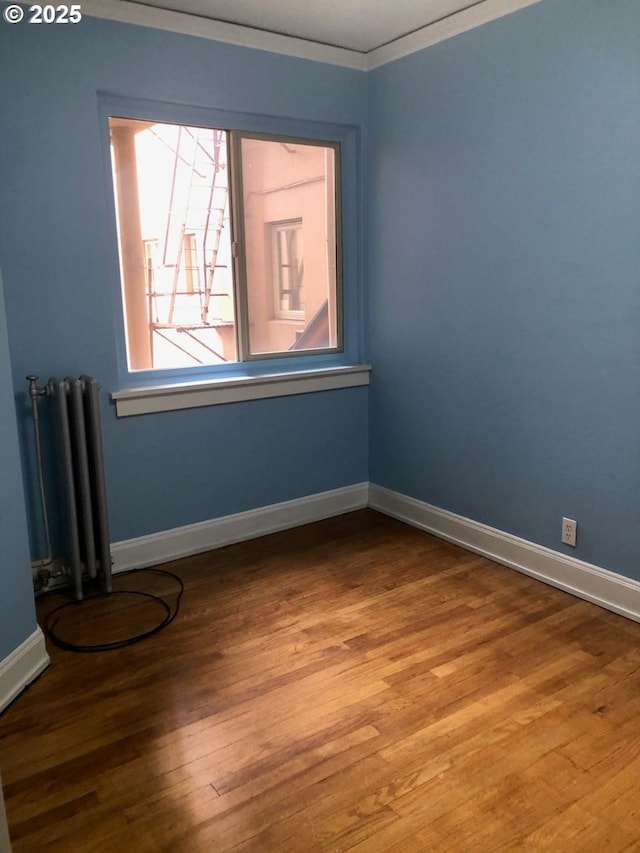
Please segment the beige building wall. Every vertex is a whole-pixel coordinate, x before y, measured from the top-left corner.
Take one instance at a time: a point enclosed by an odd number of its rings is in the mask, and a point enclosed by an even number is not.
[[[294,344],[297,336],[323,306],[331,293],[335,293],[335,259],[333,199],[334,194],[333,167],[327,170],[326,159],[333,160],[333,149],[295,143],[267,142],[263,140],[243,139],[243,191],[249,310],[249,333],[252,353],[289,350]],[[304,265],[303,288],[304,312],[301,318],[279,318],[272,238],[273,224],[301,220]],[[327,213],[327,197],[330,201]]]

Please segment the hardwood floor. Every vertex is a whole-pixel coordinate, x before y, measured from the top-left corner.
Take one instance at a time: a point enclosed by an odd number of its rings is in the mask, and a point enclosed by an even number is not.
[[[170,564],[186,582],[180,613],[168,628],[137,645],[99,654],[76,654],[51,647],[52,665],[0,718],[0,752],[8,818],[15,851],[289,851],[599,851],[640,851],[640,626],[373,512],[363,511]],[[75,607],[62,628],[76,642],[94,642],[107,628],[132,633],[148,627],[160,613],[154,602],[123,596]],[[175,598],[175,582],[147,573],[116,578],[116,587],[154,590]],[[60,601],[60,595],[40,600],[41,615]]]

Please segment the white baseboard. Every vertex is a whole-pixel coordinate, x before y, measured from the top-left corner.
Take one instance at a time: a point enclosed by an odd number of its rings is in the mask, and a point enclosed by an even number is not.
[[[544,582],[633,620],[640,621],[640,582],[628,578],[493,528],[374,484],[370,484],[369,495],[370,507]]]
[[[33,633],[7,657],[0,662],[0,712],[6,708],[16,697],[23,690],[49,665],[50,660],[46,650],[44,634],[38,626]]]
[[[215,519],[114,543],[111,547],[114,573],[150,566],[331,517],[368,506],[502,564],[631,619],[640,622],[640,583],[607,570],[374,484],[361,483],[354,485]]]
[[[130,569],[150,566],[320,520],[368,506],[368,484],[366,482],[284,502],[136,538],[113,543],[111,549],[114,573]]]

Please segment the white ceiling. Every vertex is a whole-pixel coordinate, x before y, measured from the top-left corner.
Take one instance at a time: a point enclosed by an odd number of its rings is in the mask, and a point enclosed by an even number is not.
[[[367,70],[445,39],[532,4],[540,0],[84,0],[82,7],[83,14],[179,32]]]
[[[218,21],[235,24],[365,53],[470,7],[481,5],[484,0],[321,0],[315,3],[308,0],[203,0],[129,0],[136,5],[149,6],[181,12]]]

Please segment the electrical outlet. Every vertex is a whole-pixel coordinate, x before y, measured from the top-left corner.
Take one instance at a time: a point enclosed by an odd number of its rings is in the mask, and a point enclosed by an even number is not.
[[[577,523],[575,520],[563,517],[562,522],[562,536],[561,538],[563,543],[573,547],[576,547],[577,531]]]

